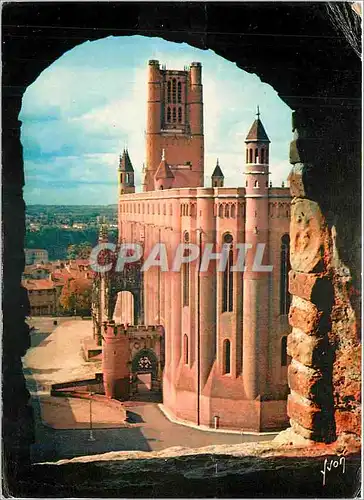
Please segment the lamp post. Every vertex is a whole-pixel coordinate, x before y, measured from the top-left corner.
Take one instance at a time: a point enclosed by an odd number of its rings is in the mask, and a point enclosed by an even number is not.
[[[93,429],[92,424],[93,426],[92,417],[92,396],[95,394],[91,392],[89,394],[90,398],[89,413],[89,420],[90,424],[89,431],[89,436],[88,441],[95,441],[95,439],[93,435]]]

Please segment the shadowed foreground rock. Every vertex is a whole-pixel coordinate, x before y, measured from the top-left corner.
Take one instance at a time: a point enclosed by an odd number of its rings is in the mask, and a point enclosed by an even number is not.
[[[247,456],[239,457],[224,455],[201,454],[166,458],[134,459],[97,461],[83,463],[67,461],[60,465],[52,464],[39,464],[31,468],[31,480],[27,485],[19,484],[19,495],[26,497],[84,497],[121,498],[125,497],[162,498],[194,498],[199,497],[214,498],[295,497],[305,497],[346,498],[355,497],[358,492],[360,457],[346,457],[345,473],[336,469],[326,473],[326,485],[323,487],[323,476],[321,472],[324,462],[324,457],[274,457],[268,458]]]
[[[321,498],[349,498],[357,496],[360,491],[360,454],[349,454],[347,449],[354,449],[349,436],[333,445],[319,444],[298,438],[294,444],[290,441],[291,431],[287,431],[285,436],[271,442],[230,445],[215,445],[199,448],[172,447],[158,452],[123,451],[92,455],[33,465],[30,469],[28,479],[17,484],[16,495],[24,497],[52,497],[141,498],[214,498],[271,498],[309,497]],[[326,458],[325,486],[322,478]]]

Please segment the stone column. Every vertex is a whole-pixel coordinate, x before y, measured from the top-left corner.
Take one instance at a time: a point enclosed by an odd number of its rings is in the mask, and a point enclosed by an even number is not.
[[[201,391],[206,383],[214,361],[216,356],[216,260],[211,260],[206,270],[200,270],[199,277],[199,287],[197,301],[198,299],[200,304],[199,315],[200,355],[200,387]],[[201,234],[201,256],[202,256],[208,244],[214,244],[216,240],[216,230],[214,214],[214,207],[213,188],[208,193],[206,188],[204,188],[199,198],[199,189],[197,196],[197,218],[196,225],[198,229],[197,235]],[[215,244],[212,251],[216,251]]]
[[[171,376],[172,384],[176,385],[176,375],[181,356],[181,313],[182,309],[181,298],[181,272],[172,272],[172,281],[171,286],[172,302],[171,331],[168,337],[171,342],[171,357],[172,361],[171,368]],[[174,255],[177,248],[181,241],[181,234],[180,223],[176,221],[176,225],[173,229],[171,237],[171,250]]]
[[[293,329],[288,338],[287,352],[293,358],[288,370],[288,380],[291,392],[288,398],[288,413],[293,431],[312,440],[331,442],[342,432],[357,432],[359,410],[358,395],[359,391],[358,384],[353,386],[344,371],[349,370],[356,381],[360,378],[358,343],[355,333],[356,314],[348,290],[355,285],[355,275],[360,266],[354,252],[348,253],[340,243],[348,232],[345,226],[355,232],[355,224],[360,227],[357,211],[349,206],[357,203],[354,193],[355,179],[350,161],[355,161],[350,136],[357,137],[356,129],[350,131],[350,116],[343,113],[325,109],[310,113],[300,110],[293,113],[293,125],[294,137],[290,149],[290,162],[294,165],[289,178],[292,200],[290,235],[291,246],[290,251],[291,269],[289,279],[289,291],[293,296],[289,316],[289,322]],[[349,352],[352,366],[348,358],[345,366],[340,366],[340,360]]]
[[[170,341],[172,328],[174,300],[172,297],[172,284],[174,272],[170,271],[168,272],[162,273],[164,277],[165,283],[165,312],[164,333],[164,337],[162,341],[164,343],[165,353],[165,359],[164,372],[169,379],[169,372],[171,364],[171,343]],[[165,240],[168,258],[169,260],[169,269],[172,265],[175,248],[172,245],[170,240],[172,233],[171,229],[169,227],[165,234]],[[165,340],[168,339],[168,342]]]

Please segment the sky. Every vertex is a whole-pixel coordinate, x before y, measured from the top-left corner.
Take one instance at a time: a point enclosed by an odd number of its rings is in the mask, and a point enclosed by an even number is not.
[[[126,145],[135,170],[136,190],[140,191],[141,173],[145,155],[144,136],[146,120],[147,66],[149,59],[157,59],[169,69],[182,69],[194,61],[202,62],[204,111],[205,157],[205,186],[211,186],[210,177],[218,158],[225,177],[225,186],[244,186],[245,138],[256,116],[256,106],[260,106],[261,118],[270,139],[270,180],[279,187],[289,174],[288,150],[291,139],[291,111],[270,85],[262,83],[256,75],[247,73],[213,52],[193,48],[186,44],[178,44],[155,38],[133,36],[128,37],[109,37],[96,41],[83,43],[66,53],[41,73],[25,92],[19,118],[22,122],[21,139],[23,146],[25,177],[24,197],[27,204],[111,204],[117,202],[117,171],[119,155]]]

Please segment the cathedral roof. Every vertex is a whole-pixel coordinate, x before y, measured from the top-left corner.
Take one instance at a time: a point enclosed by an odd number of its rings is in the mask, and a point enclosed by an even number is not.
[[[127,148],[126,150],[125,148],[121,157],[120,155],[119,170],[129,172],[134,172],[134,171],[129,155]]]
[[[159,179],[174,178],[174,176],[172,172],[165,159],[164,150],[163,153],[162,159],[157,170],[155,174],[155,179]]]
[[[270,142],[266,132],[262,123],[259,116],[259,110],[258,112],[258,116],[257,118],[252,125],[246,138],[246,142],[254,142],[252,141],[261,142]]]
[[[212,177],[224,177],[224,176],[219,164],[219,163],[218,159],[214,170],[212,174]]]

